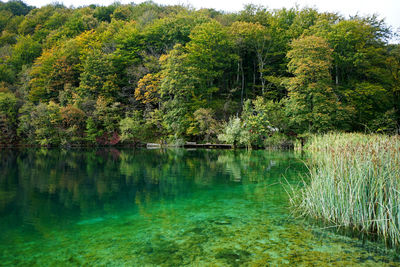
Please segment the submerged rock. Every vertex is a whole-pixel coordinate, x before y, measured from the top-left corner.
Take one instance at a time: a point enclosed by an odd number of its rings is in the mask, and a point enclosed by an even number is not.
[[[224,248],[217,252],[215,256],[216,259],[224,259],[227,263],[232,265],[235,266],[239,266],[239,264],[242,264],[247,261],[248,257],[252,254],[248,252],[249,251]]]
[[[84,225],[98,223],[104,221],[104,218],[102,217],[98,217],[96,218],[84,220],[78,222],[77,225]]]

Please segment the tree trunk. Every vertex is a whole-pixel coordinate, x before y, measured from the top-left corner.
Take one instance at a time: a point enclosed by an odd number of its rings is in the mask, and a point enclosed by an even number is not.
[[[255,89],[256,77],[256,63],[257,62],[253,61],[253,93],[255,93]]]
[[[339,82],[338,67],[337,63],[335,66],[336,71],[336,75],[335,79],[336,87],[338,86]]]
[[[243,103],[244,91],[244,78],[243,63],[244,62],[240,61],[240,66],[242,79],[241,86],[241,107],[243,107]]]
[[[240,64],[241,60],[239,58],[237,65],[237,80],[236,78],[237,84],[239,84],[240,69]]]
[[[263,74],[263,71],[265,63],[263,57],[262,59],[262,54],[258,53],[257,57],[258,59],[259,71],[260,77],[262,88],[262,94],[264,95],[265,86],[265,82]]]

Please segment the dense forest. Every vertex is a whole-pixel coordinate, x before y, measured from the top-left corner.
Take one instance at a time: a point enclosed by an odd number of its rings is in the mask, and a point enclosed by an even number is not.
[[[375,16],[346,18],[337,13],[323,13],[311,8],[297,8],[273,10],[260,6],[249,5],[236,14],[207,9],[196,10],[185,6],[163,6],[151,2],[68,8],[58,3],[36,8],[19,1],[0,2],[0,144],[7,145],[27,144],[53,146],[135,144],[142,142],[179,143],[186,141],[209,142],[214,141],[225,142],[240,146],[264,147],[273,144],[285,144],[313,133],[336,131],[395,133],[399,131],[400,119],[400,45],[388,43],[394,35],[391,28]]]

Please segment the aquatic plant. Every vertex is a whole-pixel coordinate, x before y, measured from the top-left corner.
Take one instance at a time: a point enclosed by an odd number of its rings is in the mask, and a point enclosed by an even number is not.
[[[291,201],[296,211],[303,215],[322,220],[337,226],[357,231],[382,240],[389,246],[400,247],[400,136],[394,136],[336,133],[312,137],[306,148],[311,154],[309,167],[310,171],[309,180],[299,193],[292,196]]]

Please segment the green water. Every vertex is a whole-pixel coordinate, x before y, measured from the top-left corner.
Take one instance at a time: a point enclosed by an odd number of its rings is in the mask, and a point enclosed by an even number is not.
[[[288,152],[199,150],[142,150],[120,149],[78,150],[6,150],[0,151],[0,266],[7,266],[243,266],[400,266],[400,262],[388,251],[376,244],[340,235],[328,229],[318,228],[290,215],[286,184],[298,185],[306,169],[300,156]]]

